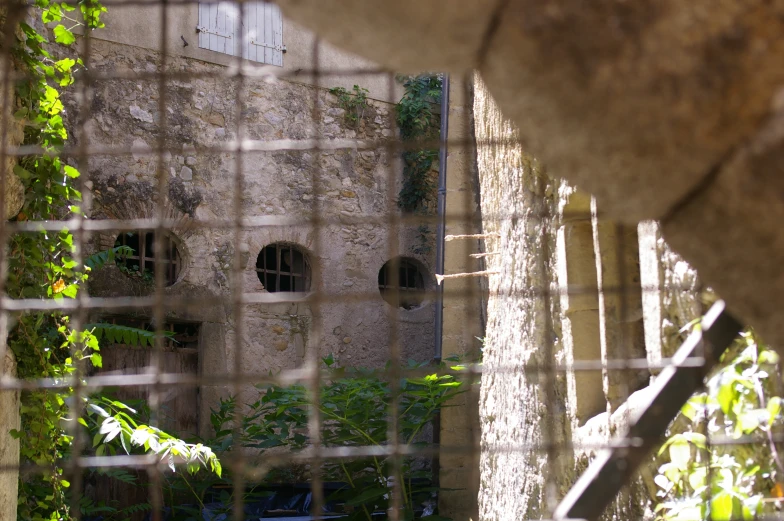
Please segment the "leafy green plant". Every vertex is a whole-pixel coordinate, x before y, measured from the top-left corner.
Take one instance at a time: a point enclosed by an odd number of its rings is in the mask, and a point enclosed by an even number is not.
[[[209,444],[217,454],[232,450],[237,444],[245,450],[254,450],[261,454],[271,449],[284,448],[295,451],[304,449],[308,444],[308,415],[312,404],[305,386],[258,386],[259,393],[257,401],[242,407],[234,396],[223,400],[210,417],[216,436]],[[322,387],[319,399],[319,411],[323,420],[321,436],[325,447],[358,446],[382,446],[388,444],[389,412],[392,396],[389,384],[379,371],[363,369],[338,369],[330,356],[324,359],[325,365],[333,371],[334,378]],[[321,469],[324,480],[341,482],[346,484],[327,499],[342,504],[350,519],[383,519],[390,504],[392,481],[397,479],[401,486],[406,519],[414,519],[418,505],[432,497],[437,490],[430,482],[430,471],[417,465],[420,461],[412,457],[402,461],[399,475],[395,476],[391,457],[370,457],[326,462]],[[399,408],[399,441],[419,447],[427,444],[420,436],[446,402],[463,391],[462,384],[450,375],[440,375],[436,372],[421,378],[407,378],[400,381]],[[197,481],[181,474],[171,478],[169,485],[181,493],[190,489],[193,493],[189,502],[204,505],[205,492],[222,480],[202,474]],[[270,481],[284,480],[297,474],[296,469],[278,469],[266,478]],[[238,407],[242,408],[242,423],[235,429],[234,421]],[[410,362],[411,369],[422,365]],[[182,486],[183,479],[191,482],[186,486]]]
[[[659,501],[655,508],[658,520],[665,521],[688,521],[744,519],[751,520],[760,515],[775,513],[784,495],[784,469],[772,432],[782,426],[781,401],[773,376],[778,374],[778,355],[758,342],[753,333],[745,333],[738,346],[725,356],[724,367],[707,381],[707,391],[693,396],[684,407],[679,421],[686,424],[685,432],[673,434],[662,446],[658,455],[667,461],[660,466],[655,481],[659,488]],[[741,443],[741,437],[750,437],[751,443]],[[728,443],[715,443],[722,435]]]
[[[352,90],[350,91],[342,87],[336,87],[329,90],[330,93],[336,96],[339,104],[345,111],[344,119],[346,123],[352,126],[357,126],[364,116],[364,112],[368,105],[368,97],[367,99],[368,90],[357,85],[354,85]]]
[[[135,417],[137,411],[123,403],[104,396],[93,399],[86,399],[86,415],[79,419],[79,423],[88,428],[91,434],[96,455],[100,456],[105,454],[114,455],[121,450],[128,454],[135,452],[156,454],[166,461],[171,470],[175,472],[177,463],[184,465],[190,473],[195,473],[204,467],[220,477],[223,468],[211,448],[199,443],[194,444],[188,443],[155,427],[139,423]]]
[[[154,285],[154,273],[150,270],[146,268],[141,271],[138,265],[127,266],[122,264],[118,264],[117,266],[120,271],[127,276],[133,278],[139,279],[147,285]]]
[[[438,136],[438,119],[433,113],[433,106],[440,102],[442,81],[441,77],[436,75],[422,75],[413,77],[400,77],[406,91],[397,105],[397,123],[403,141],[414,141],[431,139]],[[403,154],[403,185],[399,193],[398,204],[401,209],[408,212],[423,211],[434,198],[436,186],[431,172],[433,163],[438,158],[438,149],[428,148],[406,150]]]
[[[64,473],[64,461],[72,456],[73,436],[63,427],[67,421],[77,421],[85,428],[103,430],[98,448],[119,444],[123,449],[157,453],[163,458],[184,457],[183,464],[191,470],[197,462],[218,473],[217,458],[202,449],[135,422],[127,409],[118,409],[99,420],[90,416],[94,406],[101,407],[101,397],[88,397],[84,403],[75,403],[70,387],[53,389],[41,388],[21,393],[21,428],[11,433],[20,440],[21,464],[35,464],[40,472],[20,479],[18,518],[33,521],[69,519],[68,481]],[[25,200],[16,220],[43,221],[65,219],[74,214],[83,214],[80,207],[81,195],[74,184],[80,173],[59,156],[68,137],[62,115],[61,90],[74,83],[74,74],[84,66],[79,57],[56,59],[48,47],[53,43],[27,23],[21,22],[19,40],[12,50],[15,66],[24,73],[15,85],[17,111],[14,115],[24,127],[23,144],[40,148],[44,152],[20,157],[14,171],[24,186]],[[81,263],[74,259],[74,237],[66,228],[58,232],[17,233],[9,240],[7,291],[10,298],[62,300],[76,297],[88,274],[122,251],[116,249],[91,256]],[[8,334],[8,345],[16,357],[18,377],[29,379],[48,378],[60,384],[79,378],[90,366],[100,367],[102,362],[98,340],[94,332],[73,330],[68,316],[58,312],[27,312],[20,315]],[[54,24],[54,43],[69,46],[76,41],[75,26],[81,24],[85,32],[103,27],[100,17],[107,10],[96,0],[81,0],[71,3],[36,0],[35,5],[43,23]],[[78,7],[83,22],[71,16]]]

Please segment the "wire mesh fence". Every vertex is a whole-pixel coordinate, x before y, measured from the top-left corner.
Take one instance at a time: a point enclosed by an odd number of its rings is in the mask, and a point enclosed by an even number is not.
[[[732,519],[775,515],[784,492],[778,455],[780,411],[771,353],[747,338],[739,366],[718,358],[740,327],[718,309],[677,355],[674,348],[688,336],[687,322],[703,313],[699,284],[653,232],[603,221],[600,207],[522,158],[510,125],[492,127],[478,78],[438,78],[418,99],[422,132],[412,139],[401,136],[401,85],[407,79],[344,56],[318,39],[299,38],[271,3],[205,4],[187,1],[109,1],[107,28],[76,32],[71,47],[52,45],[36,71],[12,46],[35,54],[33,31],[67,44],[58,23],[80,9],[89,18],[97,3],[21,4],[6,1],[1,164],[15,164],[26,202],[0,224],[4,288],[0,306],[4,356],[12,350],[22,371],[3,373],[0,388],[10,400],[3,412],[23,451],[3,461],[3,475],[21,480],[19,517],[92,519],[428,518],[627,518]],[[3,207],[8,209],[16,182],[7,171],[0,184]],[[679,410],[708,377],[714,378],[707,395]],[[417,210],[401,210],[402,188],[416,194]],[[57,69],[76,56],[73,84]],[[373,85],[373,91],[340,87],[347,78]],[[672,437],[661,455],[649,454],[666,433]],[[63,128],[68,140],[41,139]],[[65,416],[37,421],[30,412]],[[37,456],[49,435],[48,459]],[[11,426],[20,404],[23,423]],[[717,363],[732,373],[708,372]],[[623,487],[620,502],[605,510]]]

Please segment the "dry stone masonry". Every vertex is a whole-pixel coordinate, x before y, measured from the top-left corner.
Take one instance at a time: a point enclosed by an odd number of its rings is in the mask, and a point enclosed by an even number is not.
[[[605,217],[633,225],[642,220],[661,220],[663,236],[727,302],[730,310],[756,329],[766,341],[784,353],[784,325],[777,311],[784,306],[784,229],[784,203],[780,195],[784,147],[784,70],[780,65],[784,52],[784,3],[761,0],[654,0],[589,3],[566,0],[462,0],[445,7],[438,2],[333,0],[315,3],[304,0],[280,0],[283,14],[306,25],[329,41],[399,71],[442,70],[464,73],[477,69],[504,114],[517,125],[520,142],[552,173],[596,196]]]
[[[243,116],[245,138],[259,140],[320,138],[326,140],[349,138],[358,140],[355,147],[320,151],[247,152],[242,156],[243,188],[241,212],[248,218],[267,216],[286,218],[295,224],[247,228],[240,244],[243,292],[262,293],[266,291],[256,271],[257,259],[263,247],[280,243],[294,246],[313,265],[319,265],[320,279],[310,281],[310,288],[321,288],[333,301],[323,307],[320,355],[333,354],[340,365],[381,367],[389,357],[389,305],[378,292],[378,272],[389,259],[390,227],[383,222],[399,209],[389,192],[398,193],[399,159],[382,148],[362,149],[362,141],[395,139],[394,105],[371,99],[360,122],[350,123],[335,97],[326,90],[289,81],[245,80]],[[175,283],[166,289],[167,294],[197,298],[228,295],[234,251],[232,230],[195,226],[193,220],[216,221],[234,218],[235,153],[208,152],[204,148],[224,145],[237,138],[237,87],[230,79],[195,79],[170,81],[167,89],[165,150],[162,169],[168,177],[167,217],[178,221],[173,238],[183,263]],[[161,118],[157,80],[139,79],[99,81],[94,87],[91,116],[86,128],[90,144],[129,147],[128,156],[91,156],[89,167],[93,219],[155,217],[157,209],[157,148]],[[262,374],[299,366],[313,345],[311,308],[305,298],[294,304],[252,304],[243,309],[242,364],[248,371]],[[207,305],[168,318],[201,324],[202,367],[205,374],[230,371],[234,364],[235,329],[228,307]],[[157,71],[158,56],[155,52],[95,39],[92,51],[92,66],[104,73],[131,75]],[[427,301],[414,309],[396,309],[404,357],[423,361],[432,358],[433,302]],[[90,291],[93,296],[151,293],[153,287],[110,267],[91,275]],[[398,253],[419,265],[428,290],[434,288],[432,252],[420,252],[417,226],[401,227]],[[183,72],[220,71],[223,67],[185,58],[170,58],[170,70]],[[202,389],[202,426],[206,428],[209,406],[214,404],[218,390]],[[317,199],[324,222],[318,230],[306,223]],[[95,249],[112,248],[116,235],[108,234],[94,236]],[[323,250],[318,257],[312,249],[318,233]],[[312,125],[314,102],[321,119]],[[320,195],[313,188],[314,173],[320,182]]]

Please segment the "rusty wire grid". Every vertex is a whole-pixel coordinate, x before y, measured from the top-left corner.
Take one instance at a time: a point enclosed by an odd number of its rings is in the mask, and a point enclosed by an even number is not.
[[[626,328],[621,327],[616,349],[604,358],[563,360],[550,311],[561,298],[599,294],[599,299],[617,297],[621,322],[630,320],[630,299],[641,293],[690,291],[691,287],[638,285],[629,288],[624,226],[617,224],[617,279],[588,284],[503,286],[495,295],[482,280],[503,276],[493,259],[511,252],[484,250],[486,243],[501,244],[506,238],[495,232],[483,233],[480,228],[528,218],[541,246],[539,271],[548,273],[554,220],[589,223],[601,218],[601,210],[552,213],[548,206],[524,212],[484,212],[479,223],[475,198],[463,196],[464,208],[446,207],[442,216],[446,231],[474,227],[477,236],[470,239],[479,266],[488,266],[473,283],[452,285],[449,278],[437,285],[435,275],[469,276],[473,273],[438,273],[432,261],[419,271],[401,237],[418,226],[438,226],[439,215],[400,212],[397,201],[404,151],[428,147],[441,149],[443,159],[459,150],[474,161],[478,149],[518,145],[517,141],[475,139],[470,117],[458,136],[407,143],[397,138],[325,137],[321,123],[326,113],[322,97],[332,78],[347,76],[382,79],[387,86],[387,101],[394,100],[399,85],[394,72],[373,68],[324,68],[319,62],[325,47],[317,38],[311,50],[312,62],[306,70],[286,71],[274,66],[258,66],[235,56],[229,65],[208,70],[174,70],[168,44],[172,36],[170,11],[177,6],[197,5],[193,0],[108,0],[106,6],[158,6],[161,39],[155,46],[155,69],[138,72],[93,67],[93,42],[101,33],[86,33],[77,44],[85,65],[70,93],[78,112],[69,114],[74,140],[59,153],[80,169],[79,190],[87,195],[81,208],[86,216],[92,215],[95,190],[90,177],[96,157],[125,161],[153,157],[155,185],[145,215],[104,215],[98,220],[76,213],[69,219],[1,221],[0,240],[5,246],[12,235],[70,230],[74,236],[74,260],[79,264],[99,246],[139,244],[142,252],[125,259],[137,262],[140,273],[154,259],[149,294],[92,296],[82,290],[74,300],[19,299],[0,294],[0,333],[7,336],[10,318],[24,312],[62,311],[77,331],[96,317],[127,313],[153,326],[156,334],[145,363],[150,367],[104,374],[77,372],[65,378],[28,380],[2,375],[0,392],[24,392],[43,389],[72,394],[72,416],[81,416],[82,398],[105,388],[149,393],[151,425],[164,424],[166,395],[179,389],[220,388],[237,397],[255,385],[305,385],[309,402],[306,447],[299,451],[258,454],[246,452],[237,444],[223,456],[224,466],[232,471],[232,510],[229,519],[248,519],[243,491],[262,480],[270,469],[298,465],[307,466],[311,515],[321,519],[328,504],[321,464],[359,458],[389,458],[391,477],[400,476],[404,457],[434,458],[429,469],[438,483],[439,460],[465,456],[471,483],[480,484],[480,455],[541,452],[552,465],[564,454],[582,450],[606,450],[586,472],[587,476],[565,495],[553,474],[547,472],[541,517],[598,519],[650,450],[659,443],[670,422],[741,328],[717,307],[713,317],[721,331],[707,328],[708,351],[699,331],[687,343],[687,351],[654,361],[631,350]],[[324,421],[318,406],[324,384],[341,375],[339,370],[322,366],[326,311],[338,306],[368,306],[383,299],[415,309],[424,300],[436,316],[445,302],[448,313],[459,307],[475,309],[477,318],[484,313],[487,299],[528,299],[543,307],[544,342],[539,346],[540,360],[512,360],[488,367],[472,352],[460,368],[439,367],[440,355],[418,354],[432,365],[408,368],[410,331],[396,305],[386,305],[382,325],[385,344],[371,347],[388,363],[380,373],[391,389],[390,407],[375,414],[389,418],[385,445],[323,446]],[[180,82],[213,79],[233,93],[233,136],[219,143],[195,145],[193,156],[228,155],[234,168],[228,173],[231,205],[222,214],[173,216],[166,202],[173,178],[166,167],[172,155],[182,154],[182,144],[171,139],[173,92]],[[630,432],[600,441],[575,441],[559,432],[555,421],[563,378],[577,374],[603,374],[616,379],[621,402],[638,390],[629,376],[641,372],[671,375],[656,381],[662,392],[629,421]],[[436,371],[462,381],[467,389],[464,410],[471,433],[458,444],[442,441],[437,423],[422,443],[408,444],[400,438],[401,378],[426,376]],[[554,412],[542,418],[543,439],[534,443],[481,443],[480,384],[490,375],[522,376],[540,382],[544,403]],[[158,119],[143,151],[129,144],[90,143],[95,94],[111,81],[134,81],[156,90]],[[345,217],[323,208],[330,173],[321,160],[324,153],[337,151],[384,152],[392,164],[383,194],[384,208]],[[272,372],[259,370],[244,340],[260,332],[247,330],[251,306],[308,306],[307,338],[301,358]],[[329,227],[359,228],[366,225],[385,229],[387,240],[379,247],[387,262],[402,258],[364,287],[340,292],[326,288],[325,281],[341,278],[342,267],[320,261],[328,258],[325,230]],[[262,215],[245,201],[252,178],[247,165],[261,164],[261,157],[283,152],[297,154],[309,180],[309,208],[280,214]],[[84,431],[71,421],[72,455],[64,464],[71,481],[73,518],[79,519],[86,469],[133,468],[147,473],[151,520],[168,519],[161,487],[169,466],[155,455],[95,455]],[[199,333],[184,317],[209,307],[221,307],[233,331],[225,340],[223,369],[205,366],[215,360],[200,360],[195,374],[167,371],[167,354],[174,343],[164,328],[180,319],[185,336]],[[248,128],[258,116],[247,110],[251,83],[299,82],[306,76],[310,97],[300,107],[309,127],[308,136],[255,135]],[[224,291],[171,294],[166,288],[180,283],[190,267],[176,247],[178,235],[217,230],[230,238],[221,262],[226,284]],[[43,152],[36,146],[7,146],[8,120],[3,115],[0,161]],[[257,251],[243,249],[249,234],[270,230],[282,238],[261,246],[273,255],[256,260]],[[403,520],[404,483],[391,478],[389,520]],[[756,436],[728,437],[712,435],[708,442],[714,446],[758,445],[769,441]],[[21,471],[22,478],[47,470],[31,465],[2,465],[0,472]],[[24,74],[11,71],[7,58],[4,62],[3,87],[6,93]],[[548,196],[548,179],[538,179],[537,196],[544,201]],[[234,435],[238,437],[244,411],[239,407],[234,410]],[[0,207],[5,208],[6,178],[0,182]],[[268,290],[248,289],[248,280],[258,279]],[[470,97],[473,77],[460,79]],[[784,442],[783,433],[773,432],[769,442]],[[309,237],[307,248],[288,237]],[[5,264],[6,249],[1,250],[0,263]],[[459,191],[442,191],[446,199]],[[238,9],[241,24],[246,10]],[[476,511],[476,489],[471,500]]]

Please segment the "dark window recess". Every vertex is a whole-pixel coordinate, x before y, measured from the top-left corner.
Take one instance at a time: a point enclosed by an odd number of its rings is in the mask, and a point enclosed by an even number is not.
[[[199,345],[200,324],[189,322],[166,322],[162,328],[166,335],[163,342],[163,351],[159,353],[162,373],[198,375]],[[99,342],[101,347],[102,367],[95,370],[95,374],[144,374],[154,362],[152,356],[154,348],[137,340],[118,338],[123,336],[116,333],[112,339],[104,331]],[[199,387],[195,385],[180,384],[162,388],[160,414],[161,427],[182,435],[198,433]],[[102,318],[101,322],[153,332],[155,328],[149,319],[143,317],[110,316]],[[112,394],[119,399],[134,402],[141,400],[149,402],[150,396],[150,389],[146,387],[118,387]]]
[[[263,247],[258,256],[256,266],[257,276],[268,292],[307,292],[310,288],[310,266],[306,255],[295,246],[288,244],[274,244]]]
[[[413,309],[421,306],[424,300],[424,277],[420,268],[412,261],[400,257],[386,262],[379,272],[378,279],[379,290],[385,301],[392,305],[406,309]]]
[[[146,231],[120,233],[115,242],[115,247],[122,246],[128,246],[135,252],[128,256],[117,256],[116,261],[117,265],[133,273],[137,273],[142,277],[152,278],[154,274],[155,261],[154,240],[154,232]],[[174,284],[179,276],[182,263],[180,255],[175,243],[170,235],[166,234],[163,240],[164,251],[161,260],[163,264],[165,282],[167,286]]]

